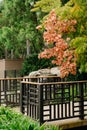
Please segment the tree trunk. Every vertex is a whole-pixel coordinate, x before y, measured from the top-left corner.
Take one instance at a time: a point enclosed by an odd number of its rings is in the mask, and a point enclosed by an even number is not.
[[[30,42],[28,38],[26,41],[27,51],[26,49],[27,53],[27,56],[29,56],[30,52]]]
[[[7,48],[5,48],[5,59],[7,59],[8,55],[7,57],[8,53]]]
[[[13,53],[13,49],[11,49],[11,58],[12,60],[14,56]]]

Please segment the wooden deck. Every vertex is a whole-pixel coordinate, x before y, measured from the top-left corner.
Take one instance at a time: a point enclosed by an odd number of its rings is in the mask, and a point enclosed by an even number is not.
[[[44,123],[49,125],[51,124],[52,125],[59,126],[57,127],[64,129],[62,130],[67,130],[73,128],[85,126],[87,126],[87,118],[83,120],[77,119],[79,118],[74,118],[70,119],[67,119],[59,121],[61,120],[57,121],[53,121]]]

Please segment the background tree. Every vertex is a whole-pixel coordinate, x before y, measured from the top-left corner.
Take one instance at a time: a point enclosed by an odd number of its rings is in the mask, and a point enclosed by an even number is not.
[[[38,53],[43,47],[43,45],[42,32],[36,30],[36,26],[40,23],[40,21],[43,17],[44,16],[50,11],[57,6],[61,6],[61,1],[59,0],[55,1],[51,0],[48,0],[48,2],[42,0],[42,2],[37,0],[26,0],[22,1],[18,0],[14,1],[15,0],[3,0],[0,5],[0,11],[2,16],[0,20],[0,27],[1,25],[0,31],[1,29],[0,42],[1,46],[3,46],[2,53],[0,54],[5,54],[0,57],[7,58],[13,57],[15,58],[20,57],[24,57],[26,54],[29,55],[29,53],[34,53],[34,52]],[[41,9],[40,9],[35,12],[31,12],[31,10],[33,7],[36,2],[36,5],[41,4]],[[38,7],[39,9],[39,6]]]
[[[2,34],[0,38],[0,42],[4,44],[5,49],[9,52],[10,50],[13,54],[13,57],[17,58],[18,57],[22,57],[26,55],[26,54],[29,55],[29,53],[38,52],[41,48],[43,44],[41,43],[43,42],[41,37],[41,33],[36,30],[36,28],[38,21],[36,13],[30,11],[35,1],[30,0],[26,0],[22,1],[18,0],[14,1],[15,0],[5,0],[3,1],[2,18],[3,20],[1,30]]]

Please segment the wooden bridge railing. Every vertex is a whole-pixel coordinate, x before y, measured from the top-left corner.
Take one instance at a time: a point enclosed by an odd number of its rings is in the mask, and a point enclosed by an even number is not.
[[[0,79],[0,105],[13,106],[20,106],[21,104],[21,112],[31,117],[36,120],[38,120],[41,122],[39,123],[44,123],[46,121],[50,121],[66,119],[77,117],[81,119],[85,119],[87,116],[87,81],[80,81],[66,82],[62,82],[60,78],[56,77],[49,76],[47,77],[39,77],[31,78],[27,77],[13,78],[5,78]]]
[[[74,118],[76,117],[80,119],[85,119],[86,116],[87,118],[87,81],[82,81],[64,82],[43,82],[45,83],[37,82],[28,82],[23,81],[21,87],[21,112],[31,117],[36,120],[39,120],[41,124],[47,121],[52,121],[65,119]]]
[[[20,106],[20,91],[21,81],[27,81],[25,80],[29,81],[29,78],[27,77],[23,78],[25,77],[19,77],[15,78],[0,78],[0,107],[1,105],[8,106],[12,106],[10,107],[16,106]]]
[[[21,81],[25,81],[40,82],[46,82],[47,81],[48,82],[46,79],[46,78],[50,81],[49,82],[53,81],[58,81],[59,80],[60,82],[60,79],[56,77],[52,78],[54,79],[45,77],[35,77],[29,78],[27,75],[26,77],[22,77],[12,78],[0,78],[0,107],[2,105],[9,106],[13,106],[11,107],[16,106],[20,106],[20,91]]]
[[[20,84],[23,79],[24,78],[0,78],[0,107],[1,105],[10,106],[15,106],[20,105]]]

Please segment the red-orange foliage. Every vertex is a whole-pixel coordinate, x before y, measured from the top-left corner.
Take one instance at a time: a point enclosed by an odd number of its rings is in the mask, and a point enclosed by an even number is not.
[[[44,41],[48,44],[53,44],[53,47],[49,48],[50,49],[46,49],[41,53],[39,54],[39,58],[49,58],[54,57],[54,60],[52,60],[52,63],[58,65],[56,66],[60,66],[61,77],[64,77],[69,75],[69,73],[74,74],[75,76],[76,72],[76,57],[74,53],[74,50],[71,50],[68,43],[70,39],[68,36],[66,39],[62,38],[66,35],[66,37],[68,33],[76,31],[75,30],[74,25],[76,25],[76,20],[61,20],[60,17],[57,17],[54,10],[52,11],[51,11],[46,21],[43,23],[45,30],[43,34]],[[41,26],[38,26],[37,29],[41,29]]]

